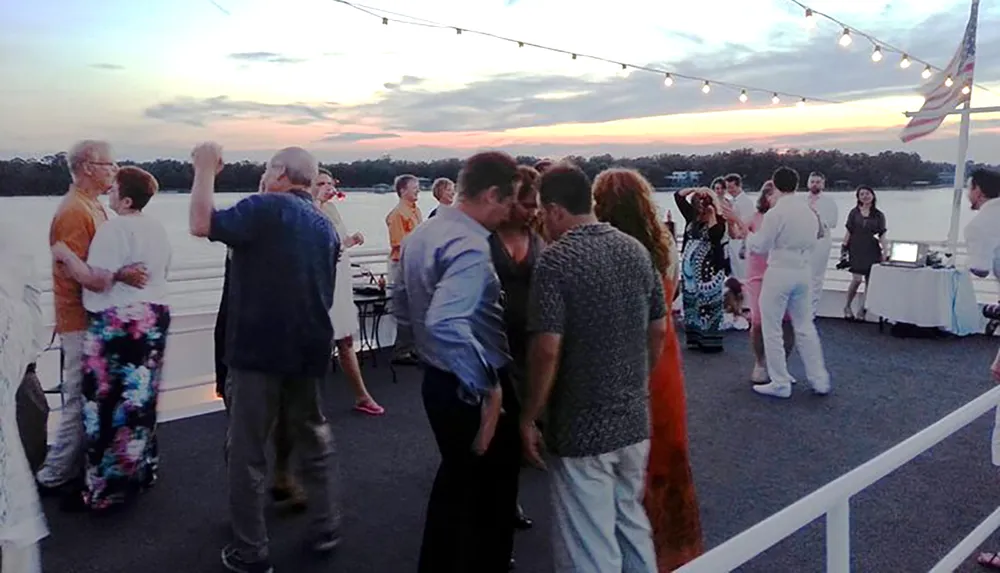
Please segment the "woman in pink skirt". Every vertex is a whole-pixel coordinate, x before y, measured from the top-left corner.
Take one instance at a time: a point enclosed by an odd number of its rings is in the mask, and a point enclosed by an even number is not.
[[[750,380],[755,384],[765,383],[769,381],[766,365],[760,318],[760,309],[759,302],[763,277],[767,267],[767,254],[761,254],[746,252],[747,266],[747,294],[751,315],[750,339],[755,361]],[[771,181],[766,181],[761,188],[757,204],[757,211],[747,227],[749,232],[755,232],[760,228],[765,213],[774,206],[780,195]],[[794,345],[794,333],[789,318],[786,313],[783,324],[784,342],[786,353],[790,353]]]

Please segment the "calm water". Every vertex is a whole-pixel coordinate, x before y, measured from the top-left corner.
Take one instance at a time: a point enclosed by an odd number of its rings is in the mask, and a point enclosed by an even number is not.
[[[950,189],[920,191],[878,191],[879,206],[886,214],[890,236],[899,239],[926,240],[946,240],[948,231],[952,193]],[[174,266],[182,266],[193,262],[217,260],[220,266],[225,252],[223,246],[189,236],[187,223],[188,195],[161,194],[146,207],[146,213],[161,220],[167,229],[174,252]],[[13,226],[24,240],[37,247],[37,264],[39,272],[48,274],[50,265],[47,240],[50,219],[59,201],[59,197],[16,197],[0,199],[0,226]],[[388,248],[388,240],[384,219],[385,215],[397,202],[394,194],[358,193],[347,193],[347,198],[337,204],[351,231],[361,231],[366,237],[365,247]],[[840,226],[834,232],[835,237],[843,234],[843,223],[854,202],[853,193],[830,193],[840,208]],[[670,193],[657,193],[655,197],[663,217],[667,209],[671,210],[675,221],[682,222]],[[437,204],[429,192],[421,193],[418,205],[425,215]],[[231,205],[243,196],[238,194],[219,194],[216,199],[219,207]],[[971,211],[964,201],[962,216],[963,226],[971,217]]]

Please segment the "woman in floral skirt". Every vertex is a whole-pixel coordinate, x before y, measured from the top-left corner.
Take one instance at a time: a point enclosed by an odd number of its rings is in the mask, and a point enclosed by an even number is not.
[[[143,209],[158,189],[157,181],[148,173],[135,167],[124,167],[118,174],[110,195],[110,206],[119,215],[100,227],[93,240],[86,264],[62,243],[53,246],[53,255],[84,288],[83,303],[88,312],[89,324],[84,343],[83,414],[86,446],[84,483],[80,500],[90,510],[106,510],[130,500],[137,493],[153,485],[157,478],[158,454],[156,435],[158,394],[170,317],[166,276],[171,257],[171,250],[166,231],[158,221],[143,214]],[[145,267],[146,281],[141,289],[116,282],[113,270],[141,263]]]

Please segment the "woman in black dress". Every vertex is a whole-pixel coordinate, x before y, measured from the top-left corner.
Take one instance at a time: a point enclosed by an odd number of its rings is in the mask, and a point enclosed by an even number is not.
[[[849,269],[852,274],[852,279],[847,292],[847,298],[843,316],[849,320],[864,320],[866,313],[863,296],[860,311],[855,315],[853,308],[853,303],[863,279],[867,293],[871,267],[883,260],[885,235],[887,231],[885,214],[877,208],[877,199],[872,187],[862,186],[856,190],[857,205],[849,213],[846,223],[846,232],[843,243],[849,254]]]

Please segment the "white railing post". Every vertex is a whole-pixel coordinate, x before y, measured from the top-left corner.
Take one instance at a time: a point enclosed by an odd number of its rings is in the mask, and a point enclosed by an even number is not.
[[[850,550],[850,498],[846,498],[832,506],[826,514],[826,549],[827,573],[849,573],[851,557]]]

